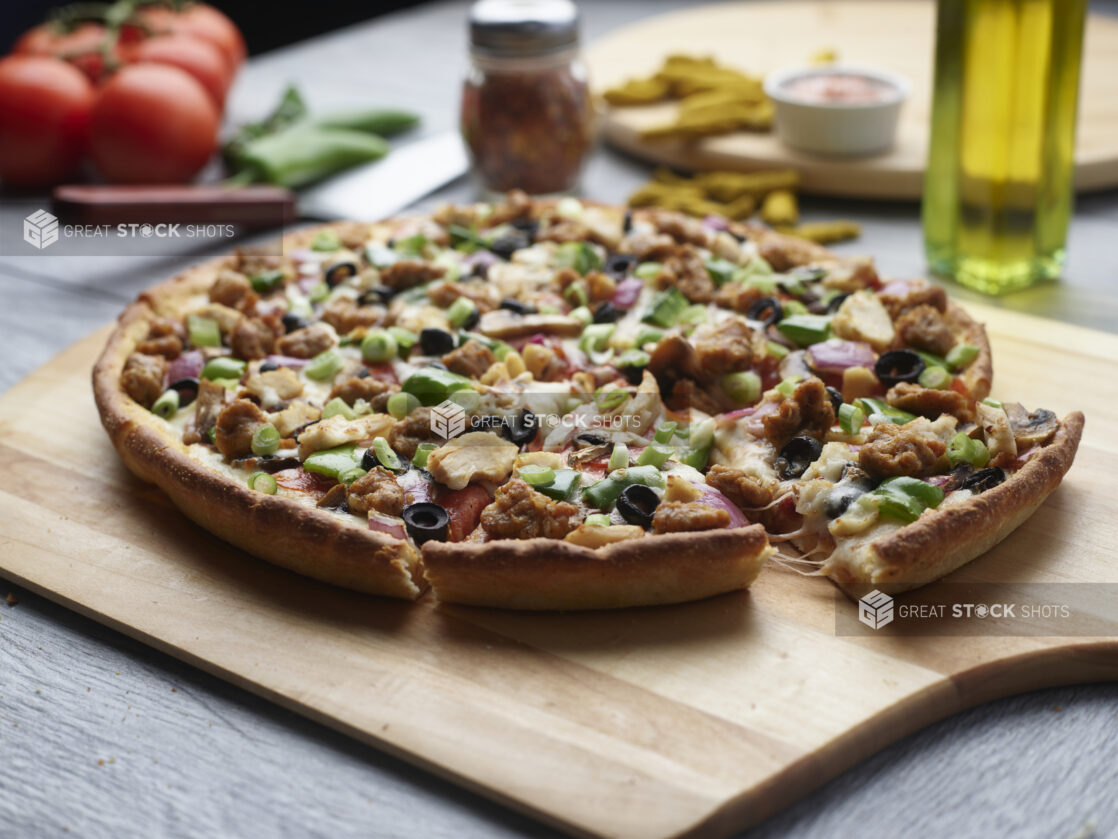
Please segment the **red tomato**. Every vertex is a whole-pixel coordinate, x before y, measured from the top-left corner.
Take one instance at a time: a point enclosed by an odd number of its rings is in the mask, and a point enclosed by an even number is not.
[[[198,2],[181,12],[158,6],[141,9],[137,16],[152,32],[182,34],[210,42],[220,50],[227,60],[231,76],[245,59],[246,50],[243,38],[239,30],[228,17],[213,7]]]
[[[93,87],[78,69],[54,58],[34,55],[15,55],[0,60],[0,177],[8,184],[26,186],[45,186],[61,181],[75,169],[85,151],[94,96]]]
[[[486,489],[478,485],[469,485],[461,490],[449,491],[440,495],[438,503],[447,510],[449,517],[449,541],[455,542],[464,540],[478,525],[482,510],[492,501],[492,497]]]
[[[204,88],[186,72],[175,67],[156,64],[136,64],[124,68],[112,76],[99,91],[92,111],[90,131],[90,148],[97,167],[108,180],[115,183],[180,183],[189,181],[203,168],[215,150],[219,120],[218,112]]]
[[[136,62],[162,64],[177,67],[191,75],[204,87],[219,111],[223,109],[225,99],[231,80],[231,75],[225,57],[212,43],[184,35],[171,34],[154,37],[141,42],[129,51],[130,58]]]

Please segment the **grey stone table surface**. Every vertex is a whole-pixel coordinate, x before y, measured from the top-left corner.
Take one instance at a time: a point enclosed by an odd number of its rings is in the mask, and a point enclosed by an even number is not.
[[[10,590],[20,599],[16,606],[0,605],[0,838],[72,834],[91,837],[514,836],[552,834],[546,827],[279,708],[0,579],[0,598]],[[753,838],[782,836],[1019,836],[1032,837],[1118,836],[1118,684],[1101,684],[1046,690],[993,702],[946,719],[885,749],[745,835]],[[371,102],[408,105],[423,113],[427,132],[452,127],[464,63],[464,2],[427,5],[253,59],[237,83],[228,108],[231,122],[258,116],[270,106],[286,82],[297,80],[317,109]],[[0,257],[0,392],[59,351],[108,321],[142,288],[207,253],[204,246],[197,253],[158,257]],[[1004,305],[1114,332],[1118,330],[1118,191],[1080,197],[1072,227],[1066,279],[998,302]],[[850,217],[864,223],[864,238],[847,249],[874,253],[884,271],[902,277],[923,271],[917,206],[832,200],[805,200],[807,217]],[[647,167],[602,150],[590,164],[583,190],[593,198],[619,201],[647,175]],[[584,2],[586,36],[593,38],[629,21],[684,5],[663,0]],[[423,202],[468,199],[473,191],[463,179]],[[20,224],[20,205],[0,198],[0,226]],[[1092,3],[1096,10],[1118,14],[1118,2]]]

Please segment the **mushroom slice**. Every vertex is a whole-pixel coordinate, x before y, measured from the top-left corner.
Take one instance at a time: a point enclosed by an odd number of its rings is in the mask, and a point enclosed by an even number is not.
[[[583,321],[565,315],[539,314],[520,315],[504,309],[500,309],[484,314],[480,319],[478,331],[490,338],[507,339],[527,336],[539,333],[558,335],[564,337],[578,337],[583,331]]]
[[[1052,411],[1042,408],[1029,412],[1019,403],[1006,402],[1003,406],[1009,419],[1011,429],[1019,447],[1026,447],[1043,444],[1049,440],[1059,428],[1059,422],[1056,416]]]

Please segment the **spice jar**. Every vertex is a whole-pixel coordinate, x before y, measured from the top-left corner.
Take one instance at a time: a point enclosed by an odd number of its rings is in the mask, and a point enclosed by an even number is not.
[[[578,12],[571,0],[479,0],[470,12],[471,68],[464,85],[461,114],[462,130],[483,190],[493,194],[517,188],[534,195],[565,193],[575,189],[594,136],[594,113],[585,69],[578,52]]]

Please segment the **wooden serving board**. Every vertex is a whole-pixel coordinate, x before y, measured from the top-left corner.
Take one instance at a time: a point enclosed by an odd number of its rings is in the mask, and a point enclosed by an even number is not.
[[[688,144],[678,141],[651,142],[640,139],[639,131],[672,119],[676,105],[608,109],[602,122],[605,139],[620,149],[641,158],[685,170],[716,169],[798,168],[807,192],[867,198],[919,199],[928,145],[935,29],[934,3],[929,0],[908,2],[799,0],[782,0],[778,2],[730,3],[694,8],[655,17],[623,28],[592,44],[587,53],[593,86],[598,92],[630,78],[651,75],[669,53],[711,55],[724,64],[757,74],[807,65],[812,55],[823,49],[835,49],[842,63],[884,68],[908,77],[913,90],[902,111],[895,148],[887,154],[865,158],[834,159],[800,153],[785,146],[771,133],[736,133]],[[1087,23],[1076,152],[1075,188],[1086,191],[1118,186],[1118,19],[1092,15]]]
[[[0,399],[0,573],[43,595],[267,698],[573,833],[623,837],[664,837],[695,832],[719,836],[758,822],[861,759],[912,731],[973,704],[1011,693],[1063,683],[1118,678],[1118,638],[954,637],[838,637],[834,610],[855,608],[826,582],[769,565],[750,591],[679,606],[583,614],[529,614],[384,600],[338,590],[267,565],[211,537],[179,514],[159,491],[134,479],[120,464],[100,426],[89,394],[89,369],[108,333],[106,328],[64,352]],[[1112,477],[1118,470],[1118,394],[1113,373],[1118,337],[1010,313],[978,309],[990,326],[997,366],[996,391],[1062,412],[1081,407],[1089,418],[1077,462],[1061,487],[1016,534],[954,576],[954,580],[1020,582],[1118,582]]]

